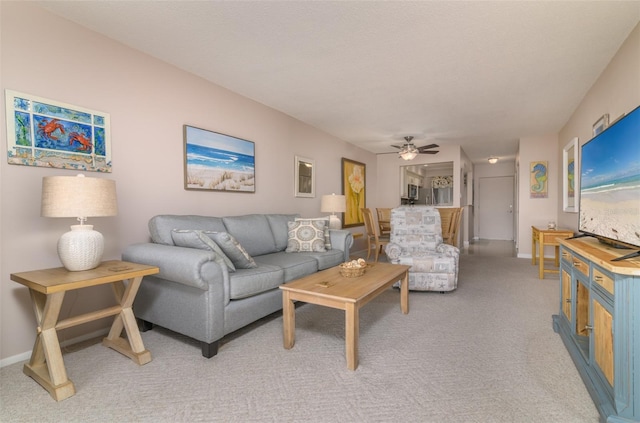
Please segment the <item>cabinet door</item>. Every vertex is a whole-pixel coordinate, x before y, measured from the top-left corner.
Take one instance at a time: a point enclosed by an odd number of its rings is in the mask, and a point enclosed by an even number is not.
[[[570,323],[571,320],[571,274],[564,269],[562,269],[561,288],[561,308],[564,315]]]
[[[614,386],[614,365],[613,342],[613,316],[595,297],[592,302],[593,324],[592,334],[593,338],[593,360],[595,365],[597,365],[611,386]]]
[[[575,311],[576,315],[575,325],[575,330],[577,335],[585,337],[589,337],[589,289],[580,279],[576,279],[576,290],[575,301],[576,307]]]

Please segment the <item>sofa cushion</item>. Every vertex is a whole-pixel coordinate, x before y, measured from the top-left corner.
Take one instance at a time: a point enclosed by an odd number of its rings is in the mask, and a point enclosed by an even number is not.
[[[174,229],[199,230],[212,231],[227,231],[221,218],[191,215],[157,215],[150,219],[148,224],[151,237],[154,243],[169,245],[174,245],[171,232]]]
[[[293,255],[296,256],[306,256],[312,258],[317,261],[318,266],[318,270],[324,270],[338,265],[344,262],[344,254],[341,250],[334,249],[324,252],[303,252]],[[294,254],[289,254],[290,257]]]
[[[275,289],[285,281],[284,276],[284,270],[279,267],[261,263],[256,268],[246,269],[238,269],[235,273],[230,274],[229,291],[229,299],[236,300],[253,296],[269,290]]]
[[[276,266],[283,269],[284,273],[284,282],[288,282],[316,272],[318,269],[318,261],[313,257],[306,253],[294,254],[289,254],[285,252],[280,252],[256,257],[256,261],[261,265],[259,266],[265,265]],[[321,255],[325,253],[316,253],[315,254]]]
[[[327,217],[311,218],[298,218],[294,219],[297,221],[299,220],[324,221],[325,225],[324,233],[325,241],[325,248],[326,250],[330,250],[332,248],[329,230],[330,230],[329,225],[330,221],[329,216],[325,216]]]
[[[248,269],[257,267],[256,263],[251,256],[239,242],[230,234],[226,232],[215,232],[205,231],[204,234],[211,238],[224,252],[231,260],[236,268],[237,269]]]
[[[276,251],[282,251],[286,249],[288,240],[288,227],[287,222],[296,220],[300,216],[296,214],[267,214],[266,217],[272,231],[274,238],[276,246]]]
[[[230,271],[235,271],[236,269],[233,263],[216,243],[208,236],[203,233],[203,231],[197,230],[182,230],[174,229],[171,233],[174,244],[180,247],[193,248],[211,251],[215,252],[220,259],[222,264],[227,266]]]
[[[288,243],[285,251],[290,253],[294,252],[309,251],[322,252],[326,251],[325,246],[325,239],[324,232],[325,226],[324,221],[314,220],[298,220],[293,222],[288,222]]]
[[[256,256],[264,254],[272,253],[277,251],[275,240],[270,226],[265,215],[259,214],[251,214],[251,215],[224,217],[222,219],[226,228],[226,232],[232,235],[247,251],[252,256]]]

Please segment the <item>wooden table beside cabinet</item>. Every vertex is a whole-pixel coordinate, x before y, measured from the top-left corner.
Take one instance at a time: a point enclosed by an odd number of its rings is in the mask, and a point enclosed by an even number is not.
[[[576,366],[601,416],[601,421],[623,423],[640,422],[640,258],[611,262],[629,251],[619,250],[600,243],[594,238],[586,237],[572,240],[561,240],[561,261],[559,311],[553,318],[553,329],[559,334]]]
[[[571,230],[559,229],[542,229],[532,226],[532,264],[536,265],[536,243],[538,244],[539,268],[539,278],[544,280],[544,273],[558,273],[559,263],[559,241],[574,236],[574,234]],[[544,269],[544,246],[554,246],[555,250],[555,265],[556,269]]]
[[[24,373],[31,377],[46,389],[55,400],[60,401],[75,394],[75,387],[67,376],[57,333],[57,331],[110,316],[116,316],[107,337],[103,339],[103,344],[125,355],[141,366],[151,361],[151,354],[144,346],[131,308],[143,277],[158,273],[160,269],[156,267],[121,261],[106,261],[93,270],[71,272],[62,267],[10,274],[12,280],[28,287],[36,315],[37,325],[37,336],[30,360],[23,368]],[[60,320],[58,320],[65,293],[69,291],[104,284],[111,284],[118,304],[101,310]],[[121,336],[123,328],[126,332],[126,339]],[[130,280],[125,287],[124,280]]]
[[[407,314],[409,310],[408,297],[408,271],[411,266],[383,263],[370,264],[363,276],[352,278],[343,277],[339,272],[339,267],[334,267],[279,286],[283,293],[283,323],[284,349],[291,349],[295,342],[295,311],[294,300],[344,310],[345,314],[345,343],[347,368],[354,371],[358,366],[359,320],[359,309],[399,280],[401,281],[400,294],[401,309],[403,314]]]

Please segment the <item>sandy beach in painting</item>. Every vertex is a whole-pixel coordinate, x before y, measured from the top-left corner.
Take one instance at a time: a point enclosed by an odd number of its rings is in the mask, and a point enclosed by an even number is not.
[[[589,193],[582,193],[580,212],[580,228],[587,232],[601,234],[613,239],[626,240],[640,246],[640,189],[636,188],[630,189],[615,189]]]
[[[205,189],[231,191],[241,191],[254,192],[255,179],[252,172],[244,172],[236,170],[231,170],[219,169],[203,166],[198,166],[190,165],[187,177],[187,188],[194,189]]]

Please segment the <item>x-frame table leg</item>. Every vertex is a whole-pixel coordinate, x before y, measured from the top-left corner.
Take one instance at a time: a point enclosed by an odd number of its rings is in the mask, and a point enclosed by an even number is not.
[[[103,339],[103,345],[111,348],[119,352],[128,357],[138,364],[143,365],[151,361],[151,353],[145,349],[132,309],[133,302],[142,281],[142,276],[130,279],[129,284],[125,287],[123,280],[112,284],[113,291],[117,301],[121,304],[122,310],[115,318],[107,337]],[[123,329],[126,331],[127,339],[121,336]]]
[[[23,372],[35,380],[48,391],[55,400],[60,401],[75,395],[75,388],[72,382],[68,379],[57,334],[56,325],[64,297],[64,291],[46,295],[30,289],[30,293],[38,325],[38,333],[29,363],[24,365]]]

